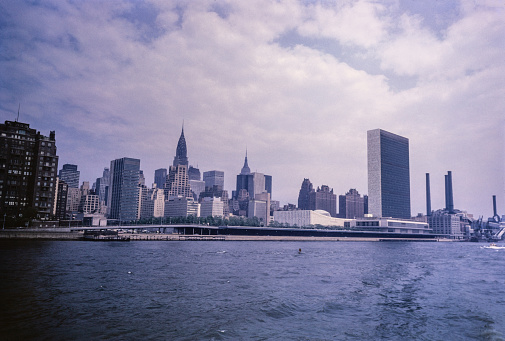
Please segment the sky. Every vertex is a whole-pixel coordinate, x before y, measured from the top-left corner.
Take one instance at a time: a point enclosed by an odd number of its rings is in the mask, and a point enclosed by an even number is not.
[[[379,128],[409,138],[411,199],[412,215],[426,211],[425,172],[431,176],[432,209],[444,208],[444,175],[452,170],[455,207],[477,216],[492,217],[492,195],[497,195],[498,214],[505,214],[505,3],[501,1],[424,1],[402,0],[366,1],[216,1],[119,1],[33,1],[7,0],[0,2],[0,121],[17,120],[24,122],[46,135],[55,130],[59,168],[66,163],[77,164],[83,181],[94,182],[113,159],[125,157],[139,158],[148,186],[153,182],[155,169],[171,166],[183,124],[190,164],[203,171],[218,170],[225,171],[225,188],[232,192],[247,149],[250,170],[273,176],[272,200],[296,204],[303,178],[309,178],[315,187],[328,184],[338,196],[354,188],[367,195],[367,131]]]

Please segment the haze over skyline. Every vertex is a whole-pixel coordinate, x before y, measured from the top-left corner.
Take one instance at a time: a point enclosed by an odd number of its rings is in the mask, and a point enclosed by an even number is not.
[[[0,5],[0,120],[15,120],[21,103],[20,120],[45,135],[55,129],[60,169],[64,163],[78,164],[82,181],[94,182],[113,159],[124,157],[140,158],[147,186],[153,182],[155,168],[167,168],[172,163],[183,122],[190,164],[203,171],[220,170],[225,171],[225,189],[233,190],[247,150],[250,169],[273,176],[273,199],[296,204],[303,178],[309,178],[315,187],[328,184],[338,196],[353,188],[367,195],[367,130],[379,128],[409,138],[412,216],[425,211],[425,173],[430,173],[432,209],[444,208],[444,174],[452,170],[455,207],[486,218],[492,215],[492,195],[497,195],[499,215],[505,214],[505,114],[505,63],[505,5],[500,1],[303,1],[190,1],[151,1],[46,1],[39,3],[4,0]]]

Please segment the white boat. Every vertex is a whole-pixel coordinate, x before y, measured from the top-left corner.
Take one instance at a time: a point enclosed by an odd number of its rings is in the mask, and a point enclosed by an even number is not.
[[[494,243],[492,243],[488,246],[482,246],[481,248],[491,249],[495,249],[497,250],[501,249],[505,249],[505,246],[500,246]]]

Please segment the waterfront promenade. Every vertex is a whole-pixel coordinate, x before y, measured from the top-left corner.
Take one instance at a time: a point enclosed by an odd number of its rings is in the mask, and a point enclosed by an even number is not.
[[[83,240],[85,231],[108,230],[120,230],[117,236],[129,238],[130,241],[333,241],[337,242],[354,241],[397,241],[401,240],[410,241],[453,241],[430,235],[423,238],[419,236],[408,236],[404,235],[392,236],[388,234],[381,235],[375,232],[372,237],[364,235],[360,237],[340,235],[341,236],[307,235],[303,236],[283,235],[272,235],[218,234],[219,227],[214,227],[210,230],[204,229],[200,226],[196,226],[197,230],[191,230],[192,233],[177,233],[176,231],[186,231],[192,226],[184,225],[178,226],[160,226],[160,230],[155,226],[118,227],[88,228],[48,228],[26,229],[12,229],[0,230],[0,240],[4,240],[8,239],[15,240],[31,239],[50,240]],[[162,233],[162,228],[169,230],[169,233]],[[187,230],[176,230],[184,226]]]

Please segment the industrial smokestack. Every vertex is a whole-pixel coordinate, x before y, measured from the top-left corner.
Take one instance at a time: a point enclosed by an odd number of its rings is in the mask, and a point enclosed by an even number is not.
[[[427,216],[430,216],[431,214],[431,203],[430,184],[430,180],[429,173],[426,173],[426,204]]]
[[[496,199],[496,195],[493,195],[493,217],[497,217],[498,216],[497,213]]]
[[[453,191],[452,180],[452,172],[450,171],[448,171],[447,179],[448,193],[449,193],[448,200],[448,209],[449,213],[454,213]]]
[[[452,184],[452,172],[448,170],[448,174],[445,177],[445,192],[446,210],[450,213],[454,213],[453,193]]]
[[[445,208],[448,212],[449,208],[449,203],[448,198],[449,198],[448,181],[448,175],[445,175]]]

